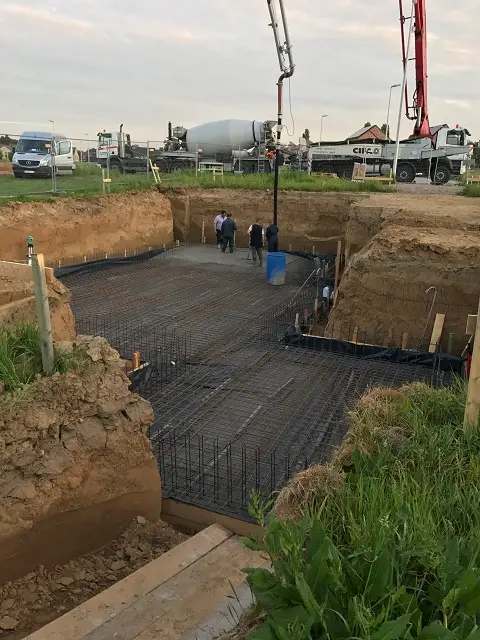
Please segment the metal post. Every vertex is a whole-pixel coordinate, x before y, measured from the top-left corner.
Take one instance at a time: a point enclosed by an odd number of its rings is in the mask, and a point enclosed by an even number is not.
[[[27,239],[27,250],[26,261],[28,265],[32,265],[32,256],[34,252],[34,241],[32,236],[28,236]]]
[[[51,169],[52,185],[52,189],[53,193],[56,193],[56,167],[55,158],[56,154],[55,143],[55,120],[48,120],[52,125],[51,148],[50,147],[51,155]]]
[[[149,142],[147,139],[147,179],[149,179],[149,173],[150,167],[149,168],[150,155]]]
[[[91,162],[90,161],[89,156],[89,146],[88,133],[83,134],[86,136],[87,136],[87,148],[86,153],[87,163]]]
[[[411,11],[409,33],[408,37],[404,68],[402,84],[402,91],[399,106],[398,118],[397,122],[396,141],[395,152],[393,166],[393,180],[396,181],[396,174],[398,162],[400,139],[400,130],[403,107],[403,104],[407,79],[407,71],[411,40],[415,12],[415,8],[417,0],[412,0],[412,6]]]
[[[54,368],[54,355],[52,331],[48,297],[48,292],[45,275],[44,258],[42,254],[32,254],[32,267],[35,295],[36,306],[40,335],[40,344],[42,359],[43,371],[45,375],[52,375]]]

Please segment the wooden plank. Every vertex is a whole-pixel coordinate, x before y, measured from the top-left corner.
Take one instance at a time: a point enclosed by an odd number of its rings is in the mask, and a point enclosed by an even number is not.
[[[477,315],[469,314],[467,317],[466,329],[465,333],[470,336],[474,334],[476,329],[477,317]]]
[[[45,274],[44,258],[42,254],[33,254],[31,267],[33,275],[37,316],[39,326],[41,354],[42,358],[43,372],[47,375],[52,375],[54,368],[54,356],[53,339],[47,286]]]
[[[402,339],[401,348],[402,350],[406,350],[408,346],[409,335],[408,333],[404,333]]]
[[[445,314],[436,314],[434,325],[432,332],[429,349],[429,353],[433,353],[436,352],[441,336],[443,329],[445,318]]]
[[[106,623],[136,602],[205,556],[232,537],[232,533],[219,525],[215,525],[205,530],[174,548],[114,585],[41,629],[28,636],[26,640],[79,640],[100,628]]]
[[[480,412],[480,300],[478,309],[471,364],[470,367],[470,375],[468,385],[467,399],[464,417],[464,428],[467,435],[472,435],[477,432]]]
[[[253,567],[261,565],[265,562],[261,555],[247,549],[238,538],[232,537],[197,561],[181,571],[144,597],[135,601],[126,609],[90,634],[85,636],[85,640],[176,640],[180,640],[207,617],[216,606],[228,596],[234,597],[234,589],[246,580],[242,570],[246,566]]]
[[[263,536],[264,530],[260,525],[217,513],[213,511],[196,506],[174,500],[165,497],[162,501],[162,510],[161,515],[162,519],[175,526],[179,526],[197,532],[215,523],[220,525],[240,536],[249,536],[258,537]]]
[[[358,339],[358,326],[355,326],[354,328],[351,342],[353,343],[357,343]]]

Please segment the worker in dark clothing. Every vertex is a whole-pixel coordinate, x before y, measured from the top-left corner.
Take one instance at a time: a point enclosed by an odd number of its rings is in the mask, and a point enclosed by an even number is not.
[[[278,252],[278,234],[279,230],[276,224],[273,223],[267,227],[266,231],[266,235],[268,252]]]
[[[250,247],[254,266],[256,266],[256,260],[258,255],[259,262],[259,266],[262,267],[263,265],[263,246],[264,230],[261,224],[260,218],[257,218],[256,222],[249,227]]]
[[[225,252],[228,244],[231,254],[234,250],[234,243],[235,233],[237,229],[236,222],[232,219],[232,215],[229,211],[227,214],[227,218],[223,221],[221,229],[222,241],[222,252]]]

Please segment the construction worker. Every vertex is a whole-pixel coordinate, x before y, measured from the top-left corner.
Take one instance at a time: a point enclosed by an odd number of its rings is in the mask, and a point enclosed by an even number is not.
[[[226,217],[226,213],[223,209],[214,219],[214,230],[216,235],[217,247],[221,249],[222,241],[222,236],[221,231],[222,225]]]
[[[268,252],[278,252],[278,234],[279,230],[276,224],[273,223],[267,227],[266,234]]]
[[[222,245],[222,252],[225,253],[228,244],[231,254],[234,250],[234,243],[235,233],[237,229],[236,222],[232,219],[232,215],[229,211],[226,218],[223,222],[221,227]]]
[[[256,265],[257,256],[258,256],[259,262],[259,266],[262,267],[263,265],[263,250],[264,230],[261,224],[261,219],[257,218],[255,223],[251,225],[248,230],[250,241],[250,248],[252,255],[253,263],[255,267]]]

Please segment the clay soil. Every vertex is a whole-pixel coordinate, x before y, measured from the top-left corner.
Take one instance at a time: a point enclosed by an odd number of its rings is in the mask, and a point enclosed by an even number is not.
[[[49,571],[42,567],[24,577],[0,586],[0,640],[19,640],[69,611],[145,565],[154,559],[186,540],[187,536],[177,531],[162,521],[151,523],[139,516],[120,537],[96,553],[89,554]]]

